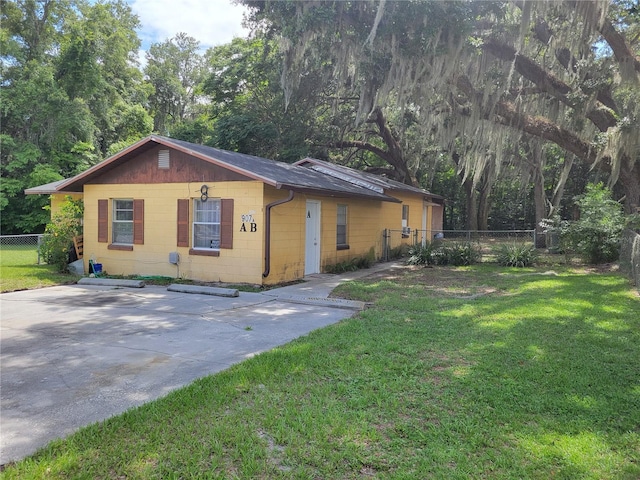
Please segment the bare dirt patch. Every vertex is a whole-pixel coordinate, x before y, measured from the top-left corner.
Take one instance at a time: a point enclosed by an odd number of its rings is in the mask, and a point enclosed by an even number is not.
[[[438,295],[464,299],[472,299],[498,292],[498,288],[475,284],[476,277],[472,272],[457,270],[445,267],[432,267],[406,266],[401,268],[397,268],[392,271],[385,271],[376,273],[363,279],[370,282],[383,281],[391,281],[401,285],[413,286],[417,284],[422,285],[424,289]]]

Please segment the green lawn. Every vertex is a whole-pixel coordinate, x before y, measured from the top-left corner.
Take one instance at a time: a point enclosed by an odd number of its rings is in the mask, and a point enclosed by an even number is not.
[[[0,247],[0,292],[39,288],[43,287],[75,282],[79,277],[77,276],[57,273],[54,266],[42,264],[38,266],[38,254],[35,246],[6,246],[4,245]]]
[[[450,479],[488,478],[497,479],[640,479],[640,299],[625,278],[614,273],[593,273],[560,267],[520,270],[481,265],[464,268],[407,269],[393,277],[380,276],[340,286],[337,295],[372,302],[372,306],[356,317],[311,334],[122,415],[88,427],[2,472],[5,478],[276,478],[333,479],[337,478]]]

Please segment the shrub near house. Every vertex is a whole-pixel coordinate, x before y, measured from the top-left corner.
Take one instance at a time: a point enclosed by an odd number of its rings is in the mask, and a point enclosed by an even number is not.
[[[575,198],[580,212],[580,219],[565,225],[562,231],[562,239],[565,249],[576,252],[582,256],[586,262],[593,264],[611,262],[617,260],[619,256],[620,240],[625,221],[622,205],[611,198],[611,191],[601,183],[587,185],[585,193]]]
[[[69,253],[72,246],[74,237],[82,234],[83,200],[75,200],[67,195],[66,200],[60,206],[58,211],[52,214],[52,221],[47,224],[40,249],[43,258],[46,262],[55,266],[61,272],[66,272],[69,261]]]

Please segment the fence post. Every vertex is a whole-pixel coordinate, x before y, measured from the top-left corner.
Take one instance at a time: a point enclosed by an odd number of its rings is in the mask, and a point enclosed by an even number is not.
[[[40,265],[41,261],[41,245],[43,237],[43,234],[39,234],[37,237],[37,264]]]
[[[386,262],[387,260],[387,230],[386,227],[383,231],[382,251],[381,260]]]

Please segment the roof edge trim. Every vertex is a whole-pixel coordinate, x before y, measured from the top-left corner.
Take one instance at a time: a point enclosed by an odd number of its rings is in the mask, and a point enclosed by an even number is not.
[[[70,185],[90,175],[96,171],[101,169],[117,160],[128,153],[151,141],[156,141],[153,136],[149,136],[140,140],[132,145],[110,157],[100,162],[77,175],[68,179],[58,186],[57,189],[61,190]]]

